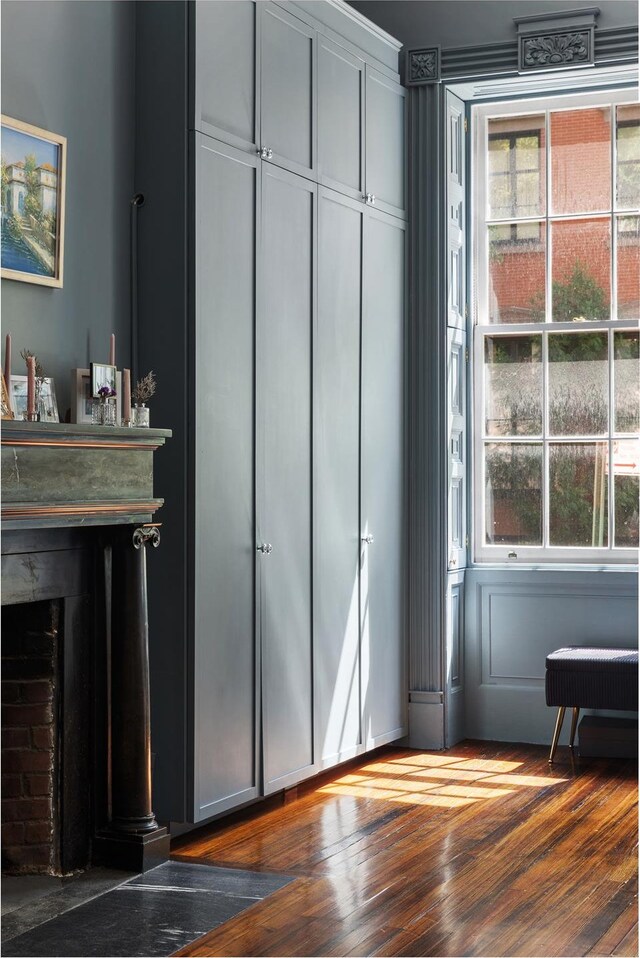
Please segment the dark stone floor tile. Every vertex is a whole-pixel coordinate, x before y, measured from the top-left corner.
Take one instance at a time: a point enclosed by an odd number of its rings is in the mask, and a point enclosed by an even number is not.
[[[133,879],[131,885],[184,886],[255,899],[260,899],[280,889],[293,880],[291,877],[278,874],[254,872],[239,869],[211,866],[195,863],[177,862],[167,862]]]

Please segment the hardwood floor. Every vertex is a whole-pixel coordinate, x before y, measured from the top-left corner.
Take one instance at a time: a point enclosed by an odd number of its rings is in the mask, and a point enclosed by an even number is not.
[[[467,741],[443,754],[386,748],[299,790],[297,799],[185,837],[174,849],[173,859],[287,873],[299,879],[179,952],[191,956],[325,955],[434,956],[638,956],[637,872],[637,762],[618,760],[574,760],[566,748],[559,748],[554,767],[547,764],[548,748]]]

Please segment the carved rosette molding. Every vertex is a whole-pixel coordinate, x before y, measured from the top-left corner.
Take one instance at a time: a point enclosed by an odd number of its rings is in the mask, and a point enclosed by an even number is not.
[[[559,69],[570,66],[593,66],[595,62],[595,32],[596,18],[599,14],[599,8],[593,7],[564,12],[554,15],[545,14],[531,17],[514,18],[518,33],[518,71],[523,73],[548,69]]]
[[[430,47],[406,51],[406,86],[412,86],[439,82],[441,77],[441,60],[440,45]]]
[[[557,34],[525,38],[521,38],[520,61],[522,65],[520,70],[537,69],[548,67],[555,68],[573,64],[589,64],[593,63],[592,46],[592,34],[586,31],[578,33]]]

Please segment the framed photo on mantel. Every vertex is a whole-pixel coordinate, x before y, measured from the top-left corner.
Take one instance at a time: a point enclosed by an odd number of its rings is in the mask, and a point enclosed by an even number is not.
[[[0,273],[3,278],[60,288],[63,284],[64,225],[66,160],[66,138],[2,114],[1,125],[2,184],[1,188],[2,212],[1,228],[2,232]]]

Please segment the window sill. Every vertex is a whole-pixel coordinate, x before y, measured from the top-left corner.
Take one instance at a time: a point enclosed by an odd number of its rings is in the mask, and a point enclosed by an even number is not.
[[[529,561],[513,562],[499,562],[487,560],[469,563],[465,571],[485,571],[489,572],[498,571],[549,572],[597,572],[638,574],[638,564],[626,563],[613,564],[557,562],[538,563]]]

